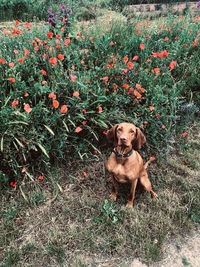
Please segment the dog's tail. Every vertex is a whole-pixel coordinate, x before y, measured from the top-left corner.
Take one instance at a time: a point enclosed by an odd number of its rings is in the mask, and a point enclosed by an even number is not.
[[[157,158],[153,157],[149,157],[151,158],[144,164],[144,168],[146,169],[148,167],[149,163],[155,160]]]

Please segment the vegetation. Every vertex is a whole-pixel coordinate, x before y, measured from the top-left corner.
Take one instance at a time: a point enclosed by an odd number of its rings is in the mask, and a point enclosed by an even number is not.
[[[21,266],[32,261],[36,265],[44,260],[45,264],[70,263],[70,249],[74,248],[90,255],[102,252],[108,257],[110,253],[117,258],[138,255],[147,261],[159,260],[162,243],[168,234],[175,234],[192,228],[193,222],[199,223],[199,177],[194,174],[194,170],[199,167],[198,140],[199,99],[200,82],[198,74],[200,70],[199,53],[199,16],[169,16],[155,20],[137,18],[109,11],[91,9],[96,19],[88,22],[77,22],[78,13],[74,14],[72,6],[63,5],[56,11],[56,6],[48,6],[46,13],[46,23],[24,22],[16,18],[14,28],[3,27],[0,36],[0,129],[0,184],[2,195],[2,233],[1,246],[6,247],[2,260],[5,267],[17,263]],[[133,212],[123,209],[123,196],[119,199],[119,203],[115,204],[106,200],[110,190],[105,183],[105,171],[102,163],[107,157],[108,150],[105,135],[110,126],[121,121],[129,121],[140,127],[147,137],[147,143],[141,153],[145,161],[150,155],[160,159],[160,163],[150,171],[156,191],[160,197],[158,201],[152,200],[144,193],[138,194]],[[31,229],[31,239],[26,235],[33,214],[37,218],[38,226],[34,220],[35,230]],[[168,153],[176,152],[177,165],[168,158]],[[39,238],[35,232],[43,223],[44,227]],[[188,133],[193,133],[197,138],[189,140]],[[20,233],[27,237],[27,242],[21,240]],[[105,21],[100,14],[110,18]],[[46,235],[46,228],[50,225],[50,230]],[[21,246],[15,247],[15,242],[19,242]]]

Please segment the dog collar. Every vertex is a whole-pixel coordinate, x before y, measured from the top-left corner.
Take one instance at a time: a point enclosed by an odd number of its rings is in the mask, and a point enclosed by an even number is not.
[[[126,158],[132,155],[134,151],[133,149],[129,152],[125,154],[123,154],[119,152],[114,148],[113,151],[117,157],[122,158]]]

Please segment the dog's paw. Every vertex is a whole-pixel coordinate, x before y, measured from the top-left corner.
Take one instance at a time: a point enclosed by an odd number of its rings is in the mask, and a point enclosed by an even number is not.
[[[115,202],[117,198],[117,197],[115,193],[111,193],[113,194],[110,194],[109,198],[114,200]]]
[[[158,195],[154,192],[152,190],[151,194],[152,198],[158,198]]]
[[[131,208],[132,210],[133,206],[133,202],[132,201],[128,201],[126,205],[127,208]]]

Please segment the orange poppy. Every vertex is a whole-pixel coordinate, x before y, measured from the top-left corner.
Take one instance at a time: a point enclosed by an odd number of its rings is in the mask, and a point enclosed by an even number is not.
[[[33,110],[32,109],[29,104],[25,104],[24,109],[27,113],[29,113]]]
[[[54,33],[51,32],[47,33],[47,36],[50,38],[54,37],[53,36],[53,34]]]
[[[0,63],[5,64],[5,61],[2,57],[0,60]]]
[[[59,106],[59,102],[57,100],[53,100],[53,105],[55,109],[56,107],[56,110]]]
[[[12,107],[14,107],[18,105],[19,103],[19,101],[18,100],[14,100],[12,103]]]
[[[127,63],[128,61],[128,57],[126,55],[123,59],[124,63]]]
[[[9,67],[13,68],[15,64],[12,62],[8,64],[9,66]]]
[[[132,60],[134,61],[138,60],[138,56],[134,56]]]
[[[79,98],[79,93],[80,92],[76,91],[73,93],[73,96],[77,98],[78,96]]]
[[[134,94],[137,98],[141,98],[141,95],[138,91],[134,90],[133,92]]]
[[[63,105],[61,108],[60,112],[64,114],[65,113],[66,113],[68,109],[66,105]]]
[[[134,64],[132,62],[128,62],[127,66],[129,69],[133,69],[134,68]]]
[[[78,133],[83,130],[82,129],[81,127],[77,127],[75,130],[76,133]]]
[[[103,112],[102,111],[102,107],[99,106],[98,109],[99,113]]]
[[[177,63],[176,61],[172,61],[169,65],[169,67],[172,71]]]
[[[140,44],[140,46],[139,46],[141,50],[144,50],[144,44]]]
[[[57,63],[57,58],[50,58],[49,61],[54,67]]]
[[[161,73],[160,72],[159,68],[154,68],[154,72],[157,74]]]
[[[8,80],[14,83],[16,81],[15,78],[9,78],[6,80]]]
[[[59,54],[58,57],[59,60],[64,60],[64,56],[61,54]]]

